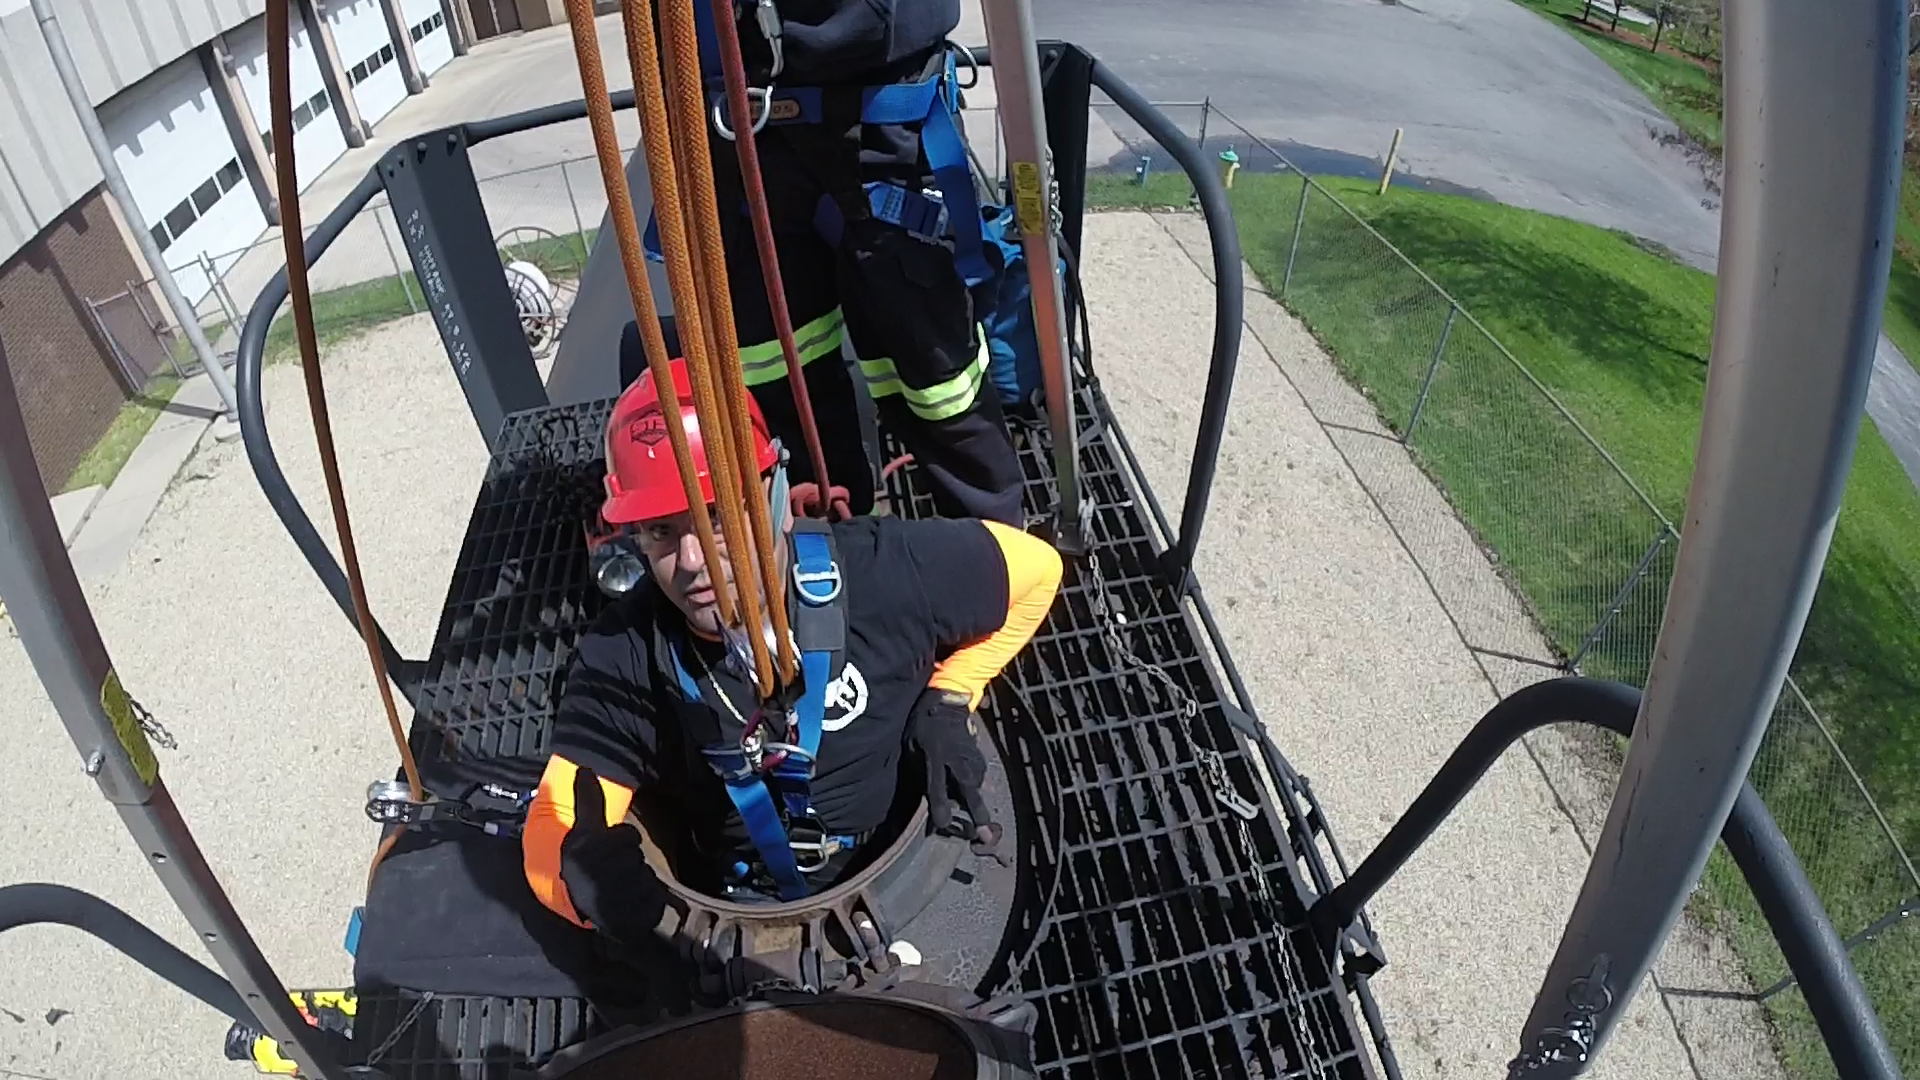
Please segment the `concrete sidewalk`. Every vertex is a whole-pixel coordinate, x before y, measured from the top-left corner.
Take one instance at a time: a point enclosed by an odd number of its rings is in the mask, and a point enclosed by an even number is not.
[[[209,378],[202,372],[184,383],[156,420],[111,484],[91,502],[76,529],[65,533],[71,559],[83,585],[104,579],[122,564],[181,470],[193,457],[221,415],[221,401]]]

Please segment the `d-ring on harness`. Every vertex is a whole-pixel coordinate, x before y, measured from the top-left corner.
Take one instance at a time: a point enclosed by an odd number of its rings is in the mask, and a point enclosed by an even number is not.
[[[741,742],[719,742],[702,747],[703,756],[722,781],[747,830],[761,864],[785,901],[802,899],[812,892],[805,876],[824,870],[834,855],[855,846],[859,837],[829,834],[812,806],[810,785],[823,731],[827,690],[841,664],[847,642],[843,581],[829,525],[805,518],[793,521],[792,548],[793,632],[800,655],[802,689],[789,714],[791,742],[768,742],[752,757]],[[690,703],[703,700],[698,685],[682,662],[675,642],[669,650],[681,691]]]

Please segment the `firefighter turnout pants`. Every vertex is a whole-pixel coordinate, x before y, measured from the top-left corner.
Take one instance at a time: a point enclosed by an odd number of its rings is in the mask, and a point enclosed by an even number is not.
[[[847,338],[884,424],[903,442],[929,483],[936,510],[943,516],[980,518],[1022,527],[1022,471],[986,368],[987,352],[950,247],[866,214],[862,182],[875,180],[930,187],[915,128],[828,121],[824,123],[768,124],[757,141],[789,311],[830,478],[848,489],[856,514],[872,509],[874,476],[866,456],[851,376],[840,357]],[[790,450],[794,482],[813,480],[776,332],[732,145],[715,137],[712,146],[734,310],[745,378],[774,433]],[[815,223],[823,197],[849,209],[836,247]]]

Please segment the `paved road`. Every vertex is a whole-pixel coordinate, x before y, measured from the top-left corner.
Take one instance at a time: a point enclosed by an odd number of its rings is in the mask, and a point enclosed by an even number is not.
[[[1151,99],[1196,101],[1207,96],[1256,135],[1344,155],[1381,159],[1396,127],[1406,129],[1400,158],[1410,171],[1446,183],[1482,191],[1501,202],[1615,228],[1657,241],[1698,267],[1713,269],[1718,237],[1717,198],[1682,152],[1653,137],[1672,126],[1647,99],[1559,26],[1508,0],[1180,0],[1034,0],[1037,31],[1084,45]],[[1867,409],[1915,481],[1920,484],[1920,374],[1882,337]]]

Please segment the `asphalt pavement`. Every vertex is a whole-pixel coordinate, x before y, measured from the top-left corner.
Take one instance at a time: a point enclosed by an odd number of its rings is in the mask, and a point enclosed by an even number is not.
[[[1580,220],[1656,241],[1692,265],[1711,271],[1717,262],[1718,193],[1668,136],[1673,124],[1642,94],[1552,20],[1509,0],[1034,0],[1036,32],[1083,45],[1150,100],[1212,102],[1257,137],[1292,144],[1288,152],[1364,162],[1377,171],[1397,127],[1405,130],[1398,158],[1407,170],[1445,187],[1473,190],[1506,204]],[[1920,375],[1882,335],[1866,409],[1915,482],[1920,485]]]

